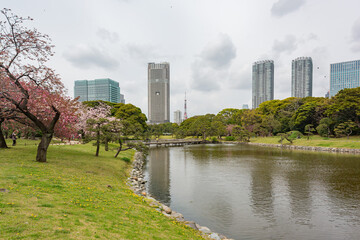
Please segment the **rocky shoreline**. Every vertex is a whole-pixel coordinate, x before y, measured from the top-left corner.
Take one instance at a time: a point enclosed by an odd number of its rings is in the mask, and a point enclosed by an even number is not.
[[[340,148],[322,147],[306,146],[290,145],[274,144],[256,143],[252,143],[250,142],[245,144],[260,146],[269,147],[273,147],[289,149],[296,150],[314,151],[325,152],[342,153],[359,154],[360,154],[360,149],[354,149]]]
[[[202,236],[206,237],[207,239],[222,240],[231,240],[220,234],[213,232],[208,228],[204,226],[201,226],[193,221],[187,221],[182,214],[172,210],[171,208],[161,203],[149,195],[146,191],[146,186],[145,188],[146,181],[144,180],[143,167],[145,160],[144,155],[140,152],[136,152],[134,156],[133,167],[131,171],[130,176],[128,179],[128,184],[134,193],[145,198],[146,202],[152,207],[156,210],[160,212],[164,215],[172,219],[182,222],[186,225],[196,230],[200,231]]]

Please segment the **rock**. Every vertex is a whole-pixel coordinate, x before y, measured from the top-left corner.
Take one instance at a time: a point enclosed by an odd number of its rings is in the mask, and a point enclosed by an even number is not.
[[[215,240],[221,240],[221,239],[217,233],[212,233],[209,237]]]
[[[208,228],[203,226],[203,228],[202,226],[199,230],[204,233],[210,234],[211,232],[212,231]]]
[[[166,217],[170,217],[172,216],[164,211],[162,211],[163,215],[168,216]]]
[[[9,192],[7,189],[1,188],[0,187],[0,192]]]
[[[185,224],[186,225],[196,230],[200,230],[196,227],[196,223],[192,221],[186,221]]]
[[[176,219],[176,220],[181,222],[184,221],[184,216],[180,213],[179,213],[172,211],[171,216],[171,217]]]
[[[171,214],[172,211],[170,207],[163,205],[163,209],[167,214]]]
[[[178,213],[174,211],[172,211],[171,216],[171,217],[176,218],[183,218],[183,215],[180,213]]]
[[[108,188],[112,188],[112,186],[111,185],[107,185]]]

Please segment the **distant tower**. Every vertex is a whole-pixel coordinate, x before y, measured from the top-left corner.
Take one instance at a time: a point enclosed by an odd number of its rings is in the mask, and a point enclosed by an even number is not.
[[[252,68],[252,108],[255,109],[263,102],[275,99],[274,98],[274,60],[263,60],[265,61],[260,61],[253,63]]]
[[[156,123],[154,124],[169,122],[170,120],[170,68],[169,63],[149,63],[148,66],[148,118],[150,123]]]
[[[300,98],[312,96],[313,74],[313,65],[311,57],[300,57],[293,60],[292,61],[292,75],[291,92],[291,96],[294,97],[298,97]]]
[[[182,120],[181,112],[182,111],[178,110],[174,112],[174,123],[179,124],[177,125],[181,124]]]
[[[187,118],[187,104],[186,95],[186,91],[185,93],[184,108],[184,120],[188,119]]]

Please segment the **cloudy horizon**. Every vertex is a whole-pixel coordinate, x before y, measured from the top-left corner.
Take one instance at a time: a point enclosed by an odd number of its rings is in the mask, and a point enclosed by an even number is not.
[[[55,46],[55,55],[49,63],[61,77],[72,98],[73,95],[74,80],[110,78],[120,83],[121,93],[125,95],[126,102],[139,106],[147,116],[147,62],[170,62],[171,120],[175,110],[183,110],[185,90],[187,95],[188,116],[210,113],[215,114],[225,108],[241,108],[243,104],[251,105],[251,84],[252,64],[257,61],[270,59],[274,61],[275,69],[274,83],[275,87],[275,99],[283,99],[291,96],[291,61],[302,56],[311,57],[313,61],[313,96],[323,97],[329,89],[329,71],[331,63],[360,59],[360,1],[352,0],[337,1],[333,0],[273,0],[269,1],[261,0],[245,1],[227,0],[223,1],[209,0],[156,0],[152,1],[138,0],[71,1],[67,0],[59,2],[40,0],[28,1],[20,0],[6,2],[3,6],[22,16],[31,16],[34,20],[30,25],[51,37]]]

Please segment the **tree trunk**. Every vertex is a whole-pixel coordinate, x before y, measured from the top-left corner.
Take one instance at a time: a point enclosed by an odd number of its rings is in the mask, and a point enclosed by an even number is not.
[[[52,133],[43,133],[41,140],[41,141],[38,146],[36,160],[38,162],[45,162],[47,161],[46,156],[47,158],[47,150],[52,139],[53,135]]]
[[[108,144],[109,140],[107,139],[105,139],[105,144],[104,142],[105,146],[105,151],[108,151]]]
[[[0,120],[0,148],[8,148],[8,147],[5,140],[2,130],[2,127],[1,126],[4,121],[4,120],[2,117]]]
[[[97,147],[95,156],[99,156],[100,142],[100,130],[98,130],[97,133],[96,147]]]
[[[114,157],[116,158],[121,151],[122,150],[122,146],[123,144],[121,139],[119,139],[119,145],[120,145],[116,154]]]

